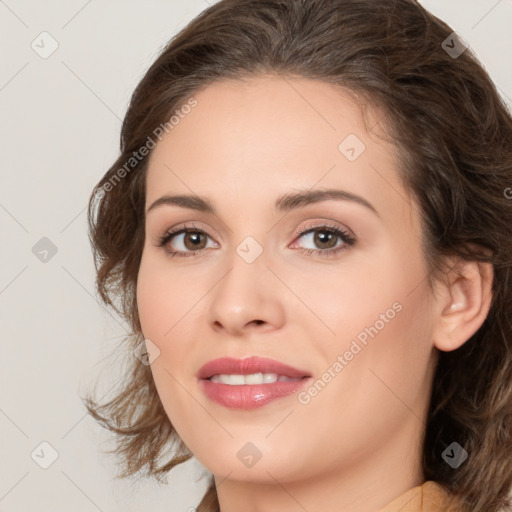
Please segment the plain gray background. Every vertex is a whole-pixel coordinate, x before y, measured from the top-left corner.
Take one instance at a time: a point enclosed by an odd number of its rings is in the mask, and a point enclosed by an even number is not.
[[[195,459],[171,472],[167,487],[149,481],[114,481],[114,459],[101,451],[109,446],[109,436],[86,415],[79,397],[101,375],[102,363],[127,329],[123,321],[97,303],[94,290],[94,266],[87,236],[86,205],[91,189],[117,157],[120,126],[132,91],[162,46],[180,29],[210,4],[205,0],[128,1],[84,0],[52,1],[0,0],[0,45],[2,56],[0,71],[0,143],[2,163],[0,177],[0,223],[2,238],[0,274],[0,315],[2,354],[0,361],[0,433],[1,437],[0,512],[53,511],[79,512],[184,511],[198,504],[207,484],[205,480],[196,481],[205,471]],[[510,105],[512,101],[512,0],[424,0],[421,4],[452,26],[475,52]],[[37,463],[51,462],[51,450],[41,442],[48,442],[59,455],[46,470]],[[39,54],[51,50],[52,43],[59,46],[47,59]],[[115,372],[109,375],[112,386],[116,380]],[[103,378],[106,392],[109,380]]]

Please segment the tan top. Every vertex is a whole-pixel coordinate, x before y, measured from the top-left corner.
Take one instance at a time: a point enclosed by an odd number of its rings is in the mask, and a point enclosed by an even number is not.
[[[453,505],[454,500],[448,492],[440,485],[432,481],[426,481],[425,483],[410,489],[383,508],[380,512],[460,512],[460,510]]]

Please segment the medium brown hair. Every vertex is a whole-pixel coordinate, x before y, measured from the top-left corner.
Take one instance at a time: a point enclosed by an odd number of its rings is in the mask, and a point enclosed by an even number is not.
[[[430,270],[429,280],[440,275],[445,256],[456,255],[466,259],[492,263],[494,270],[491,310],[480,329],[456,351],[439,353],[426,428],[422,461],[425,480],[435,480],[453,494],[464,512],[496,512],[502,507],[511,510],[508,495],[512,485],[512,275],[512,117],[495,86],[469,47],[458,57],[445,50],[444,41],[452,48],[460,47],[450,27],[412,0],[221,0],[201,13],[170,41],[134,90],[122,127],[119,157],[95,187],[88,206],[89,233],[97,271],[96,287],[102,300],[129,321],[132,332],[123,342],[127,355],[143,340],[136,302],[136,283],[144,241],[145,179],[148,157],[127,163],[192,95],[217,80],[240,79],[266,73],[309,78],[335,84],[384,109],[387,131],[399,151],[399,174],[420,206],[423,224],[424,256]],[[114,398],[101,405],[89,397],[84,401],[92,417],[116,434],[116,452],[123,463],[122,478],[140,471],[159,480],[172,468],[193,456],[172,427],[158,396],[149,367],[132,356],[122,387]],[[453,470],[440,455],[455,440],[470,454],[466,462]],[[210,512],[220,510],[212,477],[209,488],[197,510]]]

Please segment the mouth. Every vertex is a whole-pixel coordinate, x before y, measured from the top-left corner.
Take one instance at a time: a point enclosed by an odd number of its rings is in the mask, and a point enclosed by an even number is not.
[[[298,381],[306,377],[294,378],[283,375],[279,375],[275,373],[267,373],[257,372],[259,373],[245,374],[216,374],[206,379],[212,382],[225,384],[234,386],[241,385],[271,384],[277,382],[291,382]]]
[[[305,377],[311,377],[310,372],[296,368],[273,359],[252,356],[241,359],[229,358],[220,358],[211,361],[202,366],[197,375],[198,379],[205,379],[230,385],[257,384],[271,383],[281,381],[299,380]]]
[[[272,359],[256,357],[248,357],[243,359],[222,358],[211,361],[203,366],[197,374],[202,389],[208,398],[219,404],[232,409],[253,409],[264,405],[276,399],[288,396],[298,391],[306,382],[311,380],[311,374],[306,371],[293,367]]]

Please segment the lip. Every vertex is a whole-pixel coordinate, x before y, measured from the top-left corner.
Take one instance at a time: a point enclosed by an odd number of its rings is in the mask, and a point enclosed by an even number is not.
[[[213,360],[205,364],[199,371],[197,375],[201,389],[207,397],[219,404],[232,409],[238,409],[249,410],[261,407],[276,399],[288,396],[296,392],[311,380],[311,373],[298,369],[272,359],[256,357],[248,357],[243,359],[223,358]],[[279,375],[301,379],[296,381],[279,381],[272,383],[250,385],[246,384],[234,386],[210,381],[209,377],[220,374],[230,374],[245,375],[259,372],[264,373],[275,373]]]
[[[273,359],[254,356],[241,359],[230,358],[226,357],[213,360],[207,363],[201,367],[197,375],[198,379],[207,379],[216,374],[232,374],[245,375],[255,373],[274,373],[292,378],[311,377],[310,373],[306,371],[292,367]]]

